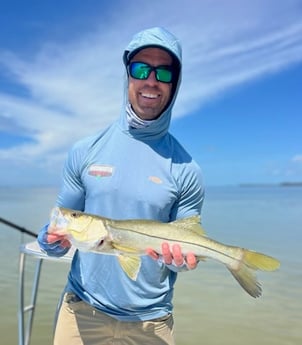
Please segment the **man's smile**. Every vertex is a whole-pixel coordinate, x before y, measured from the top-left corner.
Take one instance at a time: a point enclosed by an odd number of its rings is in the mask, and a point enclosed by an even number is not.
[[[155,99],[160,97],[160,94],[149,93],[145,92],[141,92],[140,95],[145,98],[151,99]]]

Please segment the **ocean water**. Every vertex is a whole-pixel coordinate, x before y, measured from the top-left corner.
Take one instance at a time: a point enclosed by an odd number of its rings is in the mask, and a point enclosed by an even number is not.
[[[225,243],[245,247],[271,255],[282,261],[279,271],[268,273],[258,272],[258,277],[262,284],[263,296],[255,299],[246,294],[223,265],[213,261],[201,262],[195,271],[180,273],[176,286],[174,299],[175,313],[175,335],[177,345],[243,345],[302,345],[302,187],[208,187],[203,212],[202,222],[208,236]],[[18,324],[17,319],[18,297],[18,265],[20,244],[32,241],[32,238],[0,223],[0,261],[1,273],[0,286],[1,320],[0,325],[1,345],[13,345],[18,343]],[[37,232],[48,218],[49,212],[55,201],[57,190],[47,188],[17,189],[11,188],[0,188],[0,216],[32,231]],[[32,345],[51,344],[53,318],[58,299],[65,282],[69,264],[60,262],[44,261],[41,276],[31,342]],[[26,297],[30,297],[30,290],[36,259],[28,255],[26,259]]]

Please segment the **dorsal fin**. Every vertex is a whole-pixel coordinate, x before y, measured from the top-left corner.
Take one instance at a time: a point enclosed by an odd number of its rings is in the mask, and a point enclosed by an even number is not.
[[[178,219],[172,222],[171,223],[177,227],[181,228],[182,229],[186,229],[195,233],[199,235],[205,236],[205,232],[201,225],[200,220],[201,222],[201,217],[198,215],[189,217],[186,218]]]

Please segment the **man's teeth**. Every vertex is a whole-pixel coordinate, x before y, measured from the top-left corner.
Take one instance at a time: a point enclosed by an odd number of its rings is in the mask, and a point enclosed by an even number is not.
[[[159,95],[155,94],[142,93],[142,96],[147,98],[151,98],[154,99],[158,97],[158,96]]]

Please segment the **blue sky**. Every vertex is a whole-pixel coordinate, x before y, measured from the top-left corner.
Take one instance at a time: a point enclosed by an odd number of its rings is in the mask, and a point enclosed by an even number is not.
[[[8,186],[59,185],[63,163],[68,149],[78,139],[102,129],[118,117],[122,102],[124,73],[121,60],[122,52],[135,32],[154,26],[164,26],[181,39],[183,47],[183,81],[174,110],[171,131],[188,150],[202,168],[206,185],[224,185],[246,183],[277,183],[285,181],[302,181],[302,0],[216,0],[190,1],[186,0],[68,1],[33,0],[21,1],[8,0],[0,2],[0,185]]]

